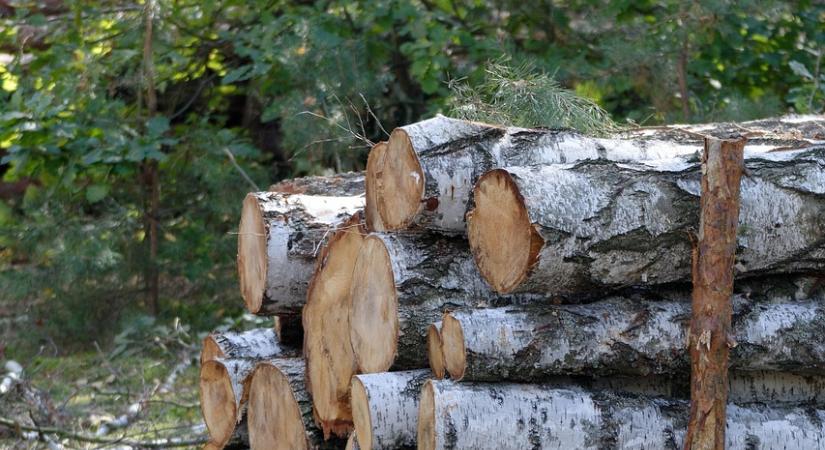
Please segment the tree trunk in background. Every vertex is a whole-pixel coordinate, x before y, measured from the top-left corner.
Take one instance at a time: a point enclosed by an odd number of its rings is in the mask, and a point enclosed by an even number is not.
[[[724,140],[710,137],[705,139],[705,150],[702,163],[701,196],[701,215],[698,242],[693,254],[693,284],[692,315],[688,343],[691,360],[691,409],[685,450],[725,450],[726,408],[728,393],[728,364],[730,347],[735,346],[731,332],[733,277],[739,218],[740,181],[743,169],[743,156],[746,139]]]
[[[158,224],[160,204],[160,187],[158,163],[154,160],[145,159],[142,164],[142,177],[144,188],[144,239],[148,248],[148,260],[146,264],[144,276],[147,293],[147,302],[152,315],[157,316],[160,312],[159,289],[159,272],[157,264],[158,248]],[[154,78],[153,34],[154,0],[146,0],[144,7],[144,17],[145,25],[143,45],[143,81],[145,85],[146,97],[146,120],[151,119],[157,112],[157,97]]]

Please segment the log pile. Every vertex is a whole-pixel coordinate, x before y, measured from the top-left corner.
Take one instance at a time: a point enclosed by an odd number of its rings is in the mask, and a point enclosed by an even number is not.
[[[750,122],[632,129],[607,137],[588,137],[573,131],[501,127],[438,116],[396,129],[370,152],[365,173],[287,180],[243,200],[238,242],[238,269],[242,298],[251,314],[275,317],[273,328],[211,334],[204,341],[201,359],[201,406],[210,436],[209,448],[237,446],[261,449],[677,449],[688,440],[691,358],[687,344],[691,319],[691,257],[700,218],[700,190],[705,136],[746,135],[729,339],[730,367],[725,443],[728,448],[825,449],[825,210],[825,117],[794,116]]]

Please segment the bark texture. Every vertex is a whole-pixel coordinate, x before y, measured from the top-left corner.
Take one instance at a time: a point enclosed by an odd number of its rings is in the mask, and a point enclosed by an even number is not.
[[[691,360],[691,409],[685,448],[695,450],[725,450],[726,407],[728,394],[728,370],[729,348],[736,345],[731,336],[733,274],[736,246],[736,232],[739,216],[740,183],[743,166],[743,151],[747,139],[726,140],[706,138],[702,164],[700,224],[698,242],[693,254],[693,282],[692,315],[688,343]]]
[[[201,409],[211,442],[220,447],[224,447],[233,443],[244,442],[248,443],[248,435],[246,427],[241,424],[244,421],[248,396],[249,377],[253,371],[256,361],[251,359],[225,359],[220,358],[207,361],[202,365],[199,384]]]
[[[238,244],[238,268],[242,295],[250,312],[261,315],[286,314],[298,315],[305,302],[308,284],[313,272],[316,257],[319,250],[335,227],[348,219],[363,206],[364,199],[360,195],[335,197],[269,192],[249,193],[244,202]]]
[[[526,237],[516,250],[496,242],[492,235],[496,224],[484,224],[499,206],[489,202],[469,213],[470,229],[488,230],[487,234],[470,232],[470,243],[480,270],[485,278],[501,292],[540,292],[550,296],[577,293],[599,293],[607,289],[630,285],[642,286],[689,279],[691,271],[691,236],[699,227],[700,164],[624,164],[602,161],[590,161],[577,164],[499,169],[485,174],[476,187],[476,200],[492,192],[513,191],[511,197],[522,203],[527,217],[519,232]],[[736,276],[822,270],[825,266],[825,147],[807,150],[765,153],[746,159],[746,176],[742,179],[736,271]],[[519,267],[510,274],[495,266],[508,267],[498,255],[509,251],[520,257]]]
[[[439,320],[443,312],[457,308],[495,306],[515,301],[516,297],[503,297],[492,291],[481,278],[474,266],[467,242],[462,239],[427,233],[410,233],[400,234],[374,233],[366,238],[358,257],[352,283],[350,318],[350,337],[360,373],[384,372],[392,367],[403,370],[427,367],[426,335],[429,325]]]
[[[423,427],[419,429],[419,449],[477,450],[538,449],[680,449],[684,445],[688,405],[685,401],[590,392],[576,388],[552,388],[540,385],[510,384],[458,383],[449,381],[433,381],[426,383],[421,401],[425,406],[428,388],[432,393],[432,432]],[[825,440],[825,411],[800,408],[772,408],[760,405],[740,407],[731,404],[727,421],[727,448],[787,449],[792,448],[819,449]],[[429,412],[422,407],[420,421],[425,421]]]
[[[311,397],[307,390],[305,382],[306,376],[305,364],[302,358],[289,358],[285,359],[274,359],[260,362],[253,376],[252,387],[267,387],[266,392],[252,392],[249,407],[250,440],[252,448],[273,449],[296,449],[325,450],[339,449],[344,445],[344,441],[336,438],[326,441],[323,433],[314,422]],[[273,383],[269,383],[255,379],[259,376],[273,376],[261,367],[267,365],[267,369],[277,371],[277,375],[281,378]],[[288,393],[272,392],[277,389],[288,389]]]
[[[271,192],[277,192],[289,194],[301,194],[313,196],[357,196],[363,194],[365,187],[365,176],[364,172],[347,172],[328,176],[313,176],[284,180],[270,186],[268,190]]]
[[[352,398],[356,432],[359,437],[359,444],[366,450],[414,449],[416,445],[416,439],[419,399],[423,383],[431,377],[430,370],[415,370],[413,371],[389,372],[354,376],[352,384]]]
[[[690,317],[690,307],[686,301],[660,300],[652,301],[615,297],[589,304],[533,307],[508,307],[454,312],[445,316],[442,328],[443,347],[448,370],[453,379],[494,381],[504,379],[523,381],[538,380],[559,374],[614,375],[689,374],[689,357],[685,345]],[[825,369],[825,347],[817,337],[825,333],[825,297],[820,296],[803,300],[784,298],[755,301],[738,295],[733,302],[733,338],[738,344],[731,352],[731,366],[737,370],[795,371],[814,374]]]
[[[263,328],[240,332],[213,332],[204,339],[201,357],[201,364],[209,360],[218,358],[237,359],[242,358],[259,360],[282,356],[293,356],[298,352],[282,347],[274,329],[268,328]]]

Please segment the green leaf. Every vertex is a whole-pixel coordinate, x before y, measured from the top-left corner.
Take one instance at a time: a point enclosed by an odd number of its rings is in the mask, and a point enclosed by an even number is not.
[[[164,116],[157,115],[159,116],[152,117],[146,124],[147,132],[150,136],[159,136],[168,131],[170,127],[169,123],[169,119]]]
[[[101,184],[94,184],[87,187],[85,193],[87,201],[91,203],[95,203],[100,201],[104,199],[107,195],[109,191],[109,186]]]
[[[793,60],[789,62],[790,69],[797,75],[810,80],[814,80],[814,76],[810,72],[805,66],[805,65],[797,61]]]
[[[224,85],[233,83],[237,81],[241,81],[245,80],[249,78],[253,68],[254,67],[250,65],[246,65],[234,69],[228,72],[223,78],[221,82]]]

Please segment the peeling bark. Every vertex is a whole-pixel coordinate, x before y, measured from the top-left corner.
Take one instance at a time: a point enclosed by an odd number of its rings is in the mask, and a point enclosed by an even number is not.
[[[220,358],[231,359],[237,359],[241,358],[258,360],[276,357],[294,356],[297,352],[281,346],[274,330],[270,328],[263,328],[240,332],[213,332],[204,339],[201,357],[201,364],[209,360]]]
[[[589,161],[576,164],[498,169],[483,175],[475,189],[475,209],[468,214],[470,243],[480,272],[498,292],[537,292],[548,296],[586,293],[601,294],[606,290],[630,285],[645,286],[690,279],[690,236],[699,226],[699,186],[701,171],[698,164],[672,166],[664,163],[624,164],[602,161]],[[737,257],[735,267],[737,276],[822,270],[825,266],[825,147],[809,150],[766,153],[746,159],[746,177],[742,178]]]
[[[708,449],[725,450],[726,407],[728,394],[728,371],[729,349],[736,345],[731,336],[733,274],[736,246],[736,231],[739,218],[740,183],[743,166],[743,151],[747,139],[726,140],[706,138],[702,164],[700,222],[698,243],[693,252],[693,281],[692,314],[688,340],[688,346],[691,359],[691,408],[685,449],[700,450]]]
[[[416,439],[419,399],[423,383],[431,377],[430,370],[415,370],[414,371],[388,372],[354,376],[352,382],[352,405],[356,432],[361,446],[366,450],[380,450],[413,449],[416,445]]]
[[[611,375],[685,374],[689,372],[689,356],[685,346],[690,316],[690,305],[685,301],[661,300],[652,301],[615,297],[594,303],[578,305],[516,306],[455,312],[445,315],[442,327],[443,350],[447,369],[452,379],[487,381],[507,380],[536,381],[560,374]],[[756,301],[739,296],[734,298],[733,323],[733,338],[738,344],[731,352],[731,367],[743,371],[794,371],[814,374],[825,369],[825,347],[817,336],[825,335],[825,296],[804,300],[781,298]]]
[[[480,450],[563,449],[680,449],[684,442],[688,405],[685,401],[588,391],[577,388],[555,388],[542,385],[478,383],[456,383],[449,381],[428,381],[422,391],[418,438],[420,449]],[[756,405],[745,407],[729,405],[727,448],[783,449],[788,448],[819,449],[825,440],[825,411],[790,407],[785,408]]]
[[[312,275],[317,254],[335,226],[344,222],[363,206],[364,198],[358,195],[333,197],[269,192],[249,193],[244,201],[238,241],[238,270],[242,295],[249,311],[261,315],[286,314],[298,315],[305,301],[308,283]]]

